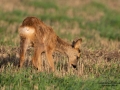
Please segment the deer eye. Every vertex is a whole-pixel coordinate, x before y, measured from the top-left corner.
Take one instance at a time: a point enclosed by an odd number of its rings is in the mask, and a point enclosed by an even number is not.
[[[79,54],[81,51],[79,48],[78,50]]]
[[[79,57],[81,56],[77,56],[77,59],[81,58]]]

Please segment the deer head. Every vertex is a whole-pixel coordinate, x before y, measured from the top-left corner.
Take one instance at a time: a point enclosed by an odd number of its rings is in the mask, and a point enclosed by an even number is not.
[[[78,60],[79,60],[81,51],[80,50],[81,45],[82,41],[81,37],[80,39],[74,40],[72,43],[72,47],[70,51],[68,52],[69,54],[68,53],[69,60],[69,64],[73,66],[75,68],[76,68]]]

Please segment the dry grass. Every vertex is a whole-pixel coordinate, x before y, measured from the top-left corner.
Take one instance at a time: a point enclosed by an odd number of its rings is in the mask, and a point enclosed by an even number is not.
[[[119,10],[120,6],[120,0],[113,0],[115,1],[111,0],[102,0],[103,3],[107,5],[110,9],[117,10],[119,12],[120,12],[120,8]]]
[[[25,9],[24,8],[24,6],[22,5],[20,0],[11,0],[13,1],[5,0],[0,0],[0,7],[2,10],[7,12],[8,11],[13,11],[14,9],[18,9],[19,8],[21,10]]]
[[[78,70],[74,70],[73,68],[67,67],[68,60],[66,56],[58,52],[54,53],[53,58],[54,56],[56,70],[55,73],[55,75],[59,76],[70,75],[85,76],[85,77],[90,75],[88,74],[95,74],[93,75],[98,76],[102,74],[100,71],[104,71],[105,72],[111,68],[115,68],[116,71],[119,68],[120,64],[119,65],[120,57],[120,43],[116,42],[110,41],[103,42],[103,41],[98,42],[99,45],[95,44],[94,45],[94,41],[90,41],[88,46],[88,42],[83,42],[82,49],[81,57],[78,63]],[[6,67],[9,64],[14,66],[17,67],[19,63],[19,47],[14,48],[1,46],[0,49],[0,70],[1,74],[4,70],[2,70],[2,67]],[[27,67],[31,66],[31,59],[33,50],[31,48],[29,49],[28,49],[26,61],[24,66],[27,68]],[[45,72],[49,72],[49,66],[47,61],[45,57],[45,54],[43,54],[42,57],[42,62],[43,62],[42,66],[42,70]],[[87,48],[90,46],[92,47],[93,45],[98,49],[91,48]],[[113,66],[116,65],[115,67]],[[100,45],[100,49],[99,47]]]

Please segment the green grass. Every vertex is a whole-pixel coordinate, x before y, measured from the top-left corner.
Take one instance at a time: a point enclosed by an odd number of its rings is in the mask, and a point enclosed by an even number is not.
[[[23,17],[27,16],[26,12],[24,12],[20,10],[14,10],[10,12],[0,11],[1,12],[0,17],[1,20],[6,21],[11,24],[15,22],[20,22],[18,23],[22,22]]]
[[[120,40],[120,34],[119,30],[120,26],[120,13],[116,13],[111,11],[107,13],[106,14],[98,23],[98,21],[90,22],[92,21],[87,21],[85,25],[86,27],[85,28],[90,29],[93,30],[91,29],[98,30],[99,31],[101,36],[104,37],[115,40]]]
[[[45,0],[44,2],[41,0],[37,0],[35,1],[33,0],[28,1],[30,2],[26,1],[28,2],[24,1],[22,2],[26,4],[26,5],[33,6],[36,8],[50,9],[56,9],[57,11],[58,7],[55,2],[56,1],[49,1]]]
[[[15,70],[15,68],[12,68],[10,67],[5,69],[3,73],[0,74],[0,86],[1,90],[3,88],[6,90],[17,90],[15,89],[22,90],[32,90],[36,88],[39,90],[39,89],[44,90],[48,89],[59,90],[85,90],[90,89],[88,90],[93,90],[100,89],[98,90],[107,89],[112,89],[119,90],[120,86],[119,81],[119,76],[115,77],[115,78],[111,76],[103,75],[103,76],[101,75],[98,79],[89,77],[88,79],[83,79],[76,76],[70,76],[58,77],[53,74],[42,72],[44,73],[36,73],[38,72],[33,73],[31,68],[23,69],[16,71],[13,74],[13,70]]]
[[[53,15],[45,14],[47,15],[42,15],[38,16],[42,19],[41,20],[45,21],[43,20],[48,20],[48,19],[53,22],[56,21],[62,22],[61,23],[65,21],[70,22],[68,21],[73,21],[72,18],[70,18],[64,15],[60,15],[56,14],[58,15],[55,15],[51,14]]]
[[[96,2],[93,2],[89,4],[84,7],[83,6],[83,11],[84,11],[93,16],[93,18],[96,12],[102,12],[100,11],[104,12],[104,16],[101,18],[100,19],[100,20],[93,21],[85,20],[85,24],[83,25],[80,24],[80,28],[81,27],[84,29],[94,30],[92,29],[97,30],[100,32],[100,36],[103,37],[107,37],[105,38],[116,40],[120,40],[120,34],[119,30],[120,26],[120,12],[118,12],[111,10],[104,5],[104,4]]]

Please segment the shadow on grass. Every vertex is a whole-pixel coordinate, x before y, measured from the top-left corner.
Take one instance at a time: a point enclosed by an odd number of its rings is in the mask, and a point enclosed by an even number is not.
[[[0,50],[0,69],[3,65],[5,67],[9,65],[14,65],[12,66],[18,67],[19,65],[19,48],[7,48],[1,47]],[[28,60],[27,59],[27,61],[28,61]],[[26,65],[25,64],[25,66],[26,66]]]

